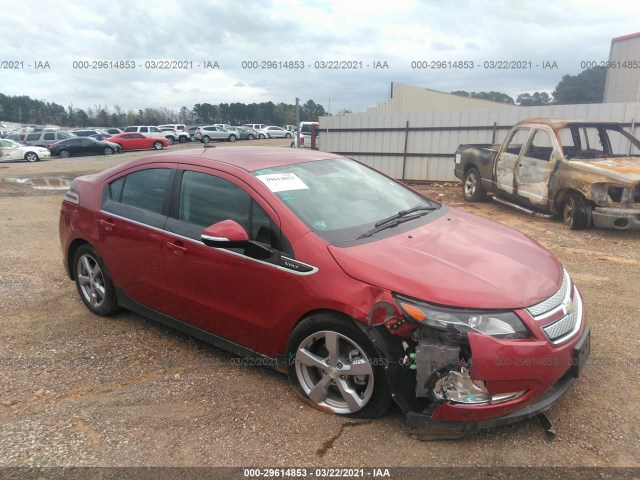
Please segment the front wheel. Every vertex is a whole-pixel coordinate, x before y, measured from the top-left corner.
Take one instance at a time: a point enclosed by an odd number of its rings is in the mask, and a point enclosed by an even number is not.
[[[477,168],[472,167],[464,174],[463,181],[463,196],[466,201],[471,202],[477,202],[486,198],[486,192],[483,186],[482,186],[480,174]]]
[[[265,139],[265,135],[263,134],[259,134],[258,137],[260,139]]]
[[[286,133],[285,136],[285,138],[291,138],[292,135],[290,133]]]
[[[208,144],[210,141],[210,137],[206,136],[203,136],[202,139],[202,141],[204,144]]]
[[[375,418],[385,413],[391,403],[391,399],[382,364],[368,337],[350,319],[324,314],[317,314],[304,320],[294,328],[288,343],[287,350],[288,360],[287,371],[290,382],[302,397],[317,409],[356,418]]]
[[[183,136],[181,138],[180,136],[179,142],[181,143],[185,143],[187,142],[187,138]]]
[[[230,142],[235,142],[236,140],[236,136],[232,134],[233,135],[229,135],[228,140]]]
[[[254,140],[255,138],[256,137],[252,134],[248,134],[247,139],[250,140]]]
[[[563,218],[564,222],[571,230],[575,230],[589,227],[591,220],[591,208],[580,194],[576,193],[569,193],[565,199],[563,207]]]
[[[113,149],[109,147],[106,147],[104,150],[104,154],[107,155],[112,155],[113,153]]]
[[[39,158],[37,154],[33,152],[29,152],[23,157],[29,162],[35,162],[39,161]]]
[[[158,141],[156,141],[153,143],[153,147],[155,150],[159,150],[163,149],[164,146],[162,142]]]
[[[165,137],[169,145],[173,145],[174,144],[174,140],[173,137]]]
[[[82,300],[89,310],[98,315],[103,316],[107,316],[115,313],[118,309],[117,301],[114,287],[105,265],[101,257],[97,254],[93,248],[88,245],[83,245],[75,252],[73,263],[76,286]]]
[[[60,157],[63,158],[67,158],[71,156],[70,152],[67,150],[61,150],[60,153]]]

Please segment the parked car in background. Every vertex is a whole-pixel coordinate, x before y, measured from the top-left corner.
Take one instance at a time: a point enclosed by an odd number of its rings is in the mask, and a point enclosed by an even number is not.
[[[239,136],[238,138],[244,140],[253,140],[257,138],[257,133],[253,128],[242,126],[232,126],[231,128],[236,131],[237,131]]]
[[[277,126],[267,126],[259,130],[257,130],[258,138],[291,138],[293,134],[289,131],[281,127]]]
[[[361,163],[332,153],[286,149],[239,147],[185,151],[142,158],[73,181],[60,207],[59,229],[64,265],[84,305],[95,314],[108,317],[124,307],[254,361],[286,372],[292,386],[308,404],[324,412],[355,418],[371,418],[383,415],[394,401],[412,427],[452,436],[522,420],[548,410],[580,376],[591,349],[582,296],[558,260],[540,244],[516,230],[436,202]],[[566,402],[562,414],[571,415],[571,402]]]
[[[234,130],[229,130],[214,125],[202,126],[195,130],[195,138],[205,144],[215,140],[225,140],[231,142],[233,142],[237,140],[239,136],[238,132]]]
[[[110,135],[106,130],[98,129],[79,129],[77,130],[71,130],[70,133],[72,133],[77,136],[84,137],[92,136],[97,135]]]
[[[89,137],[100,141],[105,140],[107,140],[113,136],[112,134],[106,133],[102,133],[98,134],[90,135]]]
[[[45,158],[49,158],[51,155],[50,151],[46,148],[33,146],[27,146],[9,139],[0,139],[0,162],[9,161],[25,160],[31,162],[35,162]]]
[[[5,137],[4,138],[20,143],[24,145],[25,137],[26,139],[27,133],[25,132],[21,132],[19,133],[11,133],[9,134]]]
[[[48,148],[48,145],[65,139],[77,137],[73,133],[62,131],[50,131],[46,132],[42,131],[41,132],[37,132],[22,134],[23,133],[10,135],[6,138],[31,146],[39,146],[44,148]]]
[[[587,228],[591,226],[622,230],[640,230],[640,141],[625,131],[620,124],[611,122],[594,122],[536,118],[524,120],[515,125],[501,145],[460,145],[455,154],[454,174],[463,181],[462,191],[465,200],[471,202],[483,200],[488,192],[492,192],[494,200],[538,216],[562,215],[565,223],[571,229]]]
[[[187,126],[184,124],[165,124],[163,125],[158,125],[158,128],[161,129],[166,128],[170,128],[177,131],[178,132],[188,132]]]
[[[188,132],[175,130],[174,128],[168,127],[159,127],[162,132],[165,132],[165,138],[167,137],[167,133],[171,133],[173,135],[174,141],[178,141],[180,143],[186,143],[190,138]]]
[[[298,146],[297,139],[297,132],[293,137],[294,139],[290,146],[293,148],[311,148],[312,144],[312,133],[315,133],[316,139],[316,149],[317,147],[318,130],[319,122],[300,122],[300,143]]]
[[[243,126],[252,128],[257,131],[261,129],[266,127],[266,125],[264,124],[243,124]]]
[[[11,132],[9,130],[1,129],[0,130],[0,138],[6,138]]]
[[[132,150],[151,149],[160,150],[170,145],[166,138],[161,136],[157,137],[149,137],[137,132],[126,132],[124,133],[112,136],[109,141],[117,144],[121,147],[123,151]]]
[[[100,141],[90,137],[73,137],[49,145],[48,147],[52,155],[56,155],[65,158],[73,156],[98,155],[110,155],[114,153],[121,153],[122,150],[120,146],[114,143],[106,141]]]
[[[123,133],[123,130],[119,128],[111,127],[103,129],[106,131],[106,132],[112,135],[117,135],[115,134]]]
[[[129,133],[134,132],[141,133],[148,137],[162,137],[166,139],[169,145],[171,145],[178,140],[175,132],[164,132],[157,127],[153,126],[127,126],[125,129],[125,133]]]
[[[196,126],[189,126],[187,129],[188,132],[190,136],[190,141],[195,141],[195,131],[200,127]]]

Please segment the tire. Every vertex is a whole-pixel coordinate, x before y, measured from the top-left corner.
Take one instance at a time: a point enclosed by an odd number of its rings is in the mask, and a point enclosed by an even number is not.
[[[29,162],[36,162],[40,160],[38,156],[35,152],[27,152],[24,157],[25,160]]]
[[[78,248],[74,256],[73,263],[73,269],[77,290],[83,302],[90,311],[100,316],[110,316],[118,310],[117,300],[114,286],[104,262],[91,246],[85,244]]]
[[[210,137],[208,136],[203,136],[202,139],[202,143],[207,144],[210,142]]]
[[[252,134],[248,134],[247,139],[250,140],[254,140],[255,138],[256,137]]]
[[[236,136],[232,134],[232,135],[229,136],[228,139],[229,142],[235,142],[236,140]]]
[[[285,138],[287,138],[287,139],[292,137],[293,136],[289,133],[287,133],[286,135],[285,133]]]
[[[179,143],[185,143],[187,142],[187,138],[186,138],[183,136],[182,135],[179,139]]]
[[[71,155],[69,151],[65,149],[63,150],[61,150],[60,153],[59,152],[61,158],[69,158]]]
[[[265,135],[261,133],[262,134],[258,134],[258,138],[261,139],[265,139]]]
[[[589,227],[591,222],[591,207],[586,202],[583,196],[577,193],[568,193],[564,201],[563,208],[563,221],[572,231]]]
[[[486,192],[483,186],[482,186],[480,174],[477,168],[473,167],[464,173],[462,188],[465,201],[472,202],[477,202],[486,199]]]
[[[106,147],[104,150],[104,154],[107,155],[112,155],[113,153],[113,149],[109,147]]]
[[[165,138],[167,141],[169,145],[173,145],[174,144],[174,140],[173,137],[165,137]]]
[[[326,314],[316,314],[300,322],[293,331],[289,339],[287,349],[287,371],[290,383],[306,401],[319,410],[355,418],[375,418],[384,414],[391,404],[391,398],[384,371],[383,362],[372,362],[379,356],[368,338],[350,319]],[[327,341],[335,345],[335,349],[327,348]],[[357,373],[346,373],[357,368]],[[358,362],[351,362],[352,358]]]
[[[153,148],[156,150],[162,150],[164,147],[163,143],[159,141],[155,141],[153,144]]]

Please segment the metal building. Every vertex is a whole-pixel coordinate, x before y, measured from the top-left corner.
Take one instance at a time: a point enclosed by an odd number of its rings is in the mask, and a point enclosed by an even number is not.
[[[640,102],[640,32],[619,37],[612,38],[605,87],[604,103],[625,102]]]

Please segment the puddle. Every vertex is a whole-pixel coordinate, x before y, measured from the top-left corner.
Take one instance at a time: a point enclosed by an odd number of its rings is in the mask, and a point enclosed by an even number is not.
[[[6,182],[29,186],[34,189],[41,190],[64,190],[68,189],[73,179],[69,177],[37,177],[33,178],[7,178],[3,180]]]

